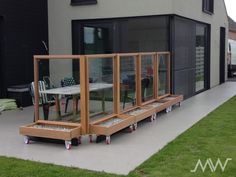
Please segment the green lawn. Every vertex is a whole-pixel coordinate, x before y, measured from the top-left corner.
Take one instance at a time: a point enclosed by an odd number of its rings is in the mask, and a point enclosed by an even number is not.
[[[142,176],[165,177],[236,177],[236,97],[235,97],[221,106],[184,133],[170,143],[159,152],[153,156],[128,175],[130,177]],[[44,164],[35,162],[20,160],[12,158],[0,157],[0,177],[82,177],[99,176],[103,177],[116,176],[111,174],[102,173],[98,173],[80,169],[63,167],[49,164]],[[190,172],[195,166],[198,159],[200,159],[205,163],[206,158],[211,158],[214,164],[219,157],[223,163],[228,158],[234,159],[229,162],[224,173],[218,168],[215,173],[210,172],[208,167],[204,174],[200,169],[195,173]],[[191,118],[191,113],[189,113],[189,118]]]

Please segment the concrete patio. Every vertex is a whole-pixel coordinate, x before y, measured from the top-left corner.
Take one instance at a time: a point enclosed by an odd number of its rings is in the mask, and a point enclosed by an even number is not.
[[[22,111],[14,111],[4,112],[0,117],[0,139],[1,143],[0,150],[0,155],[49,163],[67,166],[71,166],[86,169],[126,175],[151,156],[162,148],[169,142],[175,139],[175,138],[216,108],[236,94],[236,82],[228,82],[219,86],[218,86],[191,98],[183,102],[182,106],[173,110],[171,113],[161,115],[155,122],[151,123],[146,122],[139,124],[137,131],[130,133],[126,133],[122,132],[113,136],[111,145],[107,145],[104,143],[95,144],[97,143],[90,144],[88,141],[88,137],[84,137],[80,146],[73,146],[71,151],[65,150],[64,145],[51,143],[35,142],[29,145],[25,145],[23,142],[23,137],[18,133],[20,125],[31,123],[33,118],[33,108],[31,107],[26,108]]]

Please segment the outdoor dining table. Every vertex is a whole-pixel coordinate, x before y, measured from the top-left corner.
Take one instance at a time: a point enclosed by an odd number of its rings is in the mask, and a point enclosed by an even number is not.
[[[60,117],[61,115],[59,97],[61,95],[72,95],[73,99],[73,116],[76,116],[77,112],[77,97],[80,93],[80,85],[72,85],[74,86],[70,86],[55,88],[42,91],[39,92],[41,93],[53,95],[55,95],[55,101],[57,117]],[[104,90],[113,87],[113,84],[103,83],[89,83],[89,90],[90,92],[95,91],[103,90],[102,103],[102,109],[104,112],[105,108],[105,99]]]

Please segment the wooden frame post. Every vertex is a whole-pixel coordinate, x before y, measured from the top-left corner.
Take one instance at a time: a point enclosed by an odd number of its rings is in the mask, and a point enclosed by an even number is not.
[[[88,89],[89,91],[88,84],[88,76],[87,61],[85,56],[81,56],[80,59],[80,87],[81,91],[80,98],[82,104],[80,104],[81,110],[81,120],[82,134],[87,134],[89,131],[89,119],[88,96]]]
[[[39,119],[39,88],[38,84],[39,78],[39,59],[34,56],[34,97],[35,101],[34,110],[35,121],[37,122]]]
[[[167,57],[168,62],[167,60],[168,63],[167,66],[168,64],[167,68],[168,66],[167,71],[168,69],[167,73],[168,85],[168,93],[171,94],[171,87],[170,89],[171,83],[170,84],[171,80],[171,74],[170,76],[171,71],[170,68],[171,70],[170,61],[170,53],[168,53],[168,59]]]
[[[118,53],[114,58],[113,61],[113,70],[114,86],[113,97],[115,101],[114,102],[114,113],[116,114],[120,114],[120,57]]]
[[[158,99],[159,95],[159,55],[160,54],[156,53],[156,65],[155,63],[156,67],[156,79],[157,77],[156,82],[157,80],[156,87],[156,94],[155,98]]]
[[[154,83],[153,81],[154,87],[154,98],[156,99],[158,95],[158,79],[159,81],[158,74],[158,67],[157,54],[155,54],[154,57],[154,78],[153,76]]]
[[[142,104],[142,98],[141,91],[142,93],[141,88],[141,59],[142,57],[140,53],[137,55],[136,64],[136,80],[137,84],[136,84],[137,100],[137,106],[141,106]]]

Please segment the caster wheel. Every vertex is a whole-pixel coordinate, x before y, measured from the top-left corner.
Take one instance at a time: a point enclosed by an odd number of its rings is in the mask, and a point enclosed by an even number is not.
[[[24,139],[24,143],[26,144],[30,144],[30,138],[27,136],[25,136]]]
[[[106,143],[108,146],[111,142],[111,140],[110,136],[107,136],[106,139]]]
[[[93,136],[91,135],[89,135],[89,142],[92,143],[93,143]]]
[[[136,122],[134,125],[133,123],[133,129],[134,131],[137,130],[138,125],[137,124]]]
[[[169,108],[166,108],[166,113],[169,113]]]
[[[129,133],[132,133],[133,132],[133,128],[132,124],[129,128]]]
[[[172,108],[173,107],[169,107],[166,109],[166,113],[167,113],[171,112]]]
[[[82,144],[81,138],[82,140],[81,136],[79,137],[78,138],[78,144]]]
[[[153,114],[150,118],[150,122],[153,122],[154,120],[154,116]]]
[[[153,116],[153,120],[156,120],[157,118],[157,114],[154,114]]]
[[[65,148],[68,150],[70,150],[72,146],[71,143],[71,141],[65,141]]]

